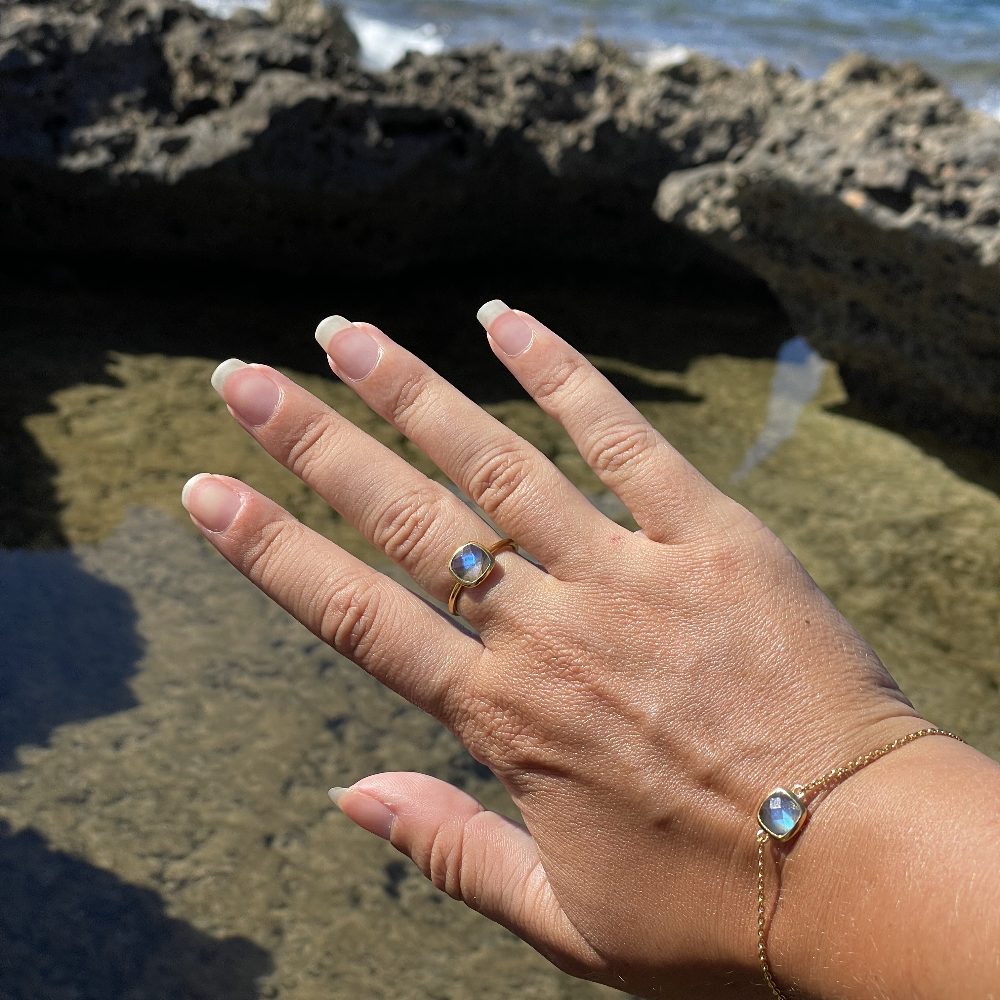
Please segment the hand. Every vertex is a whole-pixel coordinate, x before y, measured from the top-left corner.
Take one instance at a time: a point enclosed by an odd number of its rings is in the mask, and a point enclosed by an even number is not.
[[[482,311],[492,349],[543,409],[563,425],[594,472],[629,508],[641,530],[632,532],[601,515],[544,456],[373,326],[330,318],[317,331],[334,372],[421,449],[508,535],[541,564],[506,551],[484,584],[461,592],[457,609],[477,634],[471,634],[402,587],[313,532],[245,484],[223,476],[197,476],[185,486],[184,503],[208,539],[241,572],[331,646],[449,727],[503,782],[524,818],[525,829],[483,809],[463,792],[423,774],[368,776],[337,796],[343,812],[408,855],[437,886],[520,935],[564,970],[646,996],[743,995],[759,996],[754,905],[756,807],[773,785],[808,778],[923,724],[871,650],[821,593],[794,557],[753,515],[713,487],[669,445],[581,354],[532,317],[493,302]],[[459,544],[496,540],[490,528],[458,499],[272,368],[227,361],[213,379],[235,417],[267,452],[300,477],[440,602],[452,588],[448,564]],[[786,907],[774,920],[771,948],[777,976],[794,957],[808,918]]]

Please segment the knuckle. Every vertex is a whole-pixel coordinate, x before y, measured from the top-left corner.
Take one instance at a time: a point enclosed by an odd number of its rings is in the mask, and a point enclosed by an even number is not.
[[[585,377],[591,367],[588,361],[580,355],[575,354],[564,358],[552,365],[539,379],[533,387],[532,395],[540,405],[572,392],[576,384]]]
[[[283,550],[288,539],[288,533],[293,527],[291,523],[279,520],[271,520],[256,528],[245,547],[241,567],[244,574],[255,582],[266,584],[267,580],[275,575],[274,564]]]
[[[480,459],[468,483],[468,493],[473,502],[492,517],[504,506],[509,506],[508,500],[523,489],[529,478],[530,457],[518,445],[505,444],[489,451]]]
[[[431,396],[430,391],[434,378],[425,372],[420,371],[410,375],[402,380],[389,403],[388,411],[390,420],[396,427],[405,430],[419,420],[422,409],[427,406]]]
[[[377,585],[352,578],[339,579],[330,585],[319,603],[317,632],[322,639],[339,652],[358,663],[368,657],[377,641],[380,628],[381,593]]]
[[[467,696],[456,732],[460,740],[468,749],[474,758],[484,763],[497,774],[516,780],[525,775],[550,768],[558,750],[528,722],[516,703],[516,696],[508,689],[491,690],[490,685],[480,685],[476,691]]]
[[[620,423],[597,435],[588,449],[585,458],[588,465],[596,471],[614,475],[632,465],[642,456],[652,452],[656,445],[658,436],[652,427],[642,422]]]
[[[442,519],[438,515],[439,501],[423,490],[391,501],[378,512],[371,529],[371,537],[375,545],[382,549],[393,560],[400,563],[416,559],[427,542],[435,524]]]
[[[329,413],[318,413],[310,416],[288,446],[285,464],[296,476],[307,481],[328,456],[329,447],[334,433],[334,420]]]
[[[752,570],[756,561],[755,548],[737,533],[725,533],[712,542],[701,547],[700,558],[696,561],[695,565],[705,585],[716,590],[724,587],[728,588],[744,580]]]
[[[465,886],[464,871],[467,867],[464,863],[466,852],[466,824],[463,820],[457,824],[447,822],[441,825],[435,833],[431,845],[427,865],[427,876],[435,887],[458,900],[466,900],[472,905],[478,894],[474,886]]]

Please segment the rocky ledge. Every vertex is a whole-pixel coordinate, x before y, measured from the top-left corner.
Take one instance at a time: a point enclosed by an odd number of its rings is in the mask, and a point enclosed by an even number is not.
[[[758,64],[741,71],[699,56],[659,69],[640,65],[615,47],[587,38],[570,50],[525,54],[489,47],[407,58],[387,73],[367,73],[358,62],[358,45],[339,11],[285,0],[267,16],[245,12],[224,21],[177,0],[29,0],[0,10],[0,194],[7,208],[0,226],[0,253],[9,260],[123,260],[285,272],[390,274],[415,265],[446,264],[458,274],[485,251],[541,262],[608,261],[669,279],[693,269],[714,275],[720,295],[729,281],[764,281],[801,332],[868,396],[951,433],[996,441],[1000,394],[1000,123],[967,108],[916,65],[890,66],[859,55],[839,61],[818,81]]]

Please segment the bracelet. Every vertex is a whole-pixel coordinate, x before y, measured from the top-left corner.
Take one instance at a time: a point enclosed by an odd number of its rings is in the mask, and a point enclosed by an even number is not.
[[[941,735],[964,742],[961,737],[952,732],[934,727],[910,733],[828,772],[821,777],[805,785],[793,784],[790,791],[782,787],[774,788],[762,801],[757,814],[759,828],[756,835],[758,868],[757,889],[757,930],[759,963],[766,982],[776,1000],[787,1000],[775,982],[767,955],[766,942],[765,896],[764,892],[765,868],[764,856],[765,846],[771,838],[780,843],[788,842],[801,831],[809,815],[807,798],[820,789],[828,788],[893,750],[917,739],[931,735]]]

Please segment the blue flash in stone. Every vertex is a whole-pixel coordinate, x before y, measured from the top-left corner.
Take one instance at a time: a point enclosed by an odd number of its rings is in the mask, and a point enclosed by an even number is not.
[[[494,563],[493,556],[481,546],[475,543],[467,543],[458,549],[452,557],[450,564],[450,571],[459,582],[466,586],[474,586],[485,578],[493,567]]]
[[[758,819],[762,828],[777,840],[787,840],[799,830],[805,818],[805,810],[802,801],[791,793],[780,787],[770,792],[761,805],[758,812]]]

